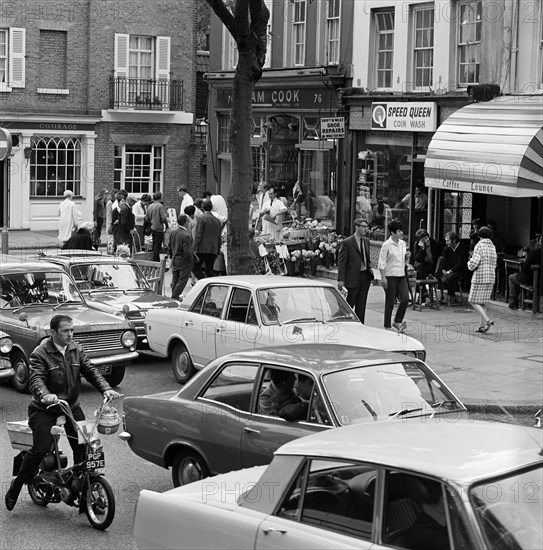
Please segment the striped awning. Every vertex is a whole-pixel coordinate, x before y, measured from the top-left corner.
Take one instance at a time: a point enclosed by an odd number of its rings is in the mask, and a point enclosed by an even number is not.
[[[425,183],[427,187],[456,191],[463,191],[511,197],[531,197],[543,195],[543,96],[503,96],[486,103],[474,103],[461,108],[446,119],[436,131],[429,146],[425,161]]]

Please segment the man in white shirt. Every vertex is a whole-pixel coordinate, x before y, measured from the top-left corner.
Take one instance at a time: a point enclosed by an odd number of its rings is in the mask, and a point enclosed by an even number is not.
[[[188,192],[188,188],[184,185],[180,185],[177,189],[178,194],[181,200],[179,211],[179,215],[184,214],[184,209],[188,206],[193,205],[194,203],[193,199]]]
[[[70,190],[66,190],[63,195],[64,199],[59,206],[59,235],[58,237],[61,247],[67,242],[77,228],[78,224],[78,214],[75,203],[73,201],[73,192]]]
[[[269,205],[265,207],[262,211],[264,214],[262,221],[262,233],[266,235],[269,234],[273,240],[280,241],[283,239],[283,223],[287,209],[283,202],[277,198],[275,188],[271,187],[268,189]]]

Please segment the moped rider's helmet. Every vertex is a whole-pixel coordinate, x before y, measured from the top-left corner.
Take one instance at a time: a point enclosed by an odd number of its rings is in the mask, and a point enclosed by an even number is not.
[[[97,429],[100,434],[106,435],[110,435],[116,433],[121,423],[120,416],[117,410],[113,407],[105,407],[103,410],[97,423]]]

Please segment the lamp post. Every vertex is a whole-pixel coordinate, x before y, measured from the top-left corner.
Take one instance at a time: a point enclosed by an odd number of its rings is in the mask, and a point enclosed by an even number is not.
[[[8,254],[9,248],[9,237],[7,224],[8,214],[8,186],[9,172],[8,167],[9,157],[12,147],[12,140],[10,132],[4,128],[0,128],[0,160],[2,163],[3,167],[3,221],[1,243],[1,248],[2,254]]]

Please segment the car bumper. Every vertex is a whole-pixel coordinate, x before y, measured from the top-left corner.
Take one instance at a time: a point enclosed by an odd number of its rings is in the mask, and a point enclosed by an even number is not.
[[[96,366],[102,366],[100,365],[110,364],[119,366],[125,364],[127,364],[139,357],[139,353],[135,351],[121,354],[107,356],[96,358],[91,358],[91,363]]]

